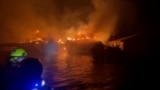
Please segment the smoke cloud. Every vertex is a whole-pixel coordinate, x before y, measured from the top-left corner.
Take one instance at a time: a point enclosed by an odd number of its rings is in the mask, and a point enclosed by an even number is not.
[[[73,36],[76,32],[86,33],[93,36],[94,39],[99,40],[103,42],[107,41],[111,35],[116,29],[117,23],[119,23],[121,19],[120,19],[124,12],[127,12],[131,10],[133,11],[133,7],[130,9],[125,9],[131,6],[131,4],[127,2],[126,4],[124,0],[73,0],[4,0],[0,0],[0,33],[1,39],[0,37],[0,42],[17,42],[29,39],[33,36],[33,32],[38,29],[39,30],[45,35],[50,36],[56,39],[61,38],[65,38],[68,36]],[[127,23],[132,21],[134,16],[132,12],[128,14],[131,15],[128,19],[129,19]]]

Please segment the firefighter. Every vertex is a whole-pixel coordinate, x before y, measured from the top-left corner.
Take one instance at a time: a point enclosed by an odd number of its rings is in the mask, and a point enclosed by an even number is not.
[[[23,90],[32,88],[32,85],[29,85],[33,83],[34,85],[34,81],[36,82],[40,82],[43,68],[41,63],[40,62],[37,58],[28,57],[26,50],[22,48],[16,48],[11,51],[9,60],[5,67],[4,71],[5,73],[5,82],[7,83],[5,83],[7,90]]]

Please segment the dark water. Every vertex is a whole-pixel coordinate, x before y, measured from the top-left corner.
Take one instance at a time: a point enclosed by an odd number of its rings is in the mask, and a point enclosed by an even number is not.
[[[53,58],[45,61],[44,66],[45,68],[43,76],[51,87],[59,88],[60,87],[67,88],[71,88],[68,90],[72,90],[74,87],[74,90],[114,90],[115,87],[122,84],[123,78],[120,74],[122,71],[121,72],[121,67],[118,66],[113,64],[104,63],[94,63],[92,58],[91,55],[77,55],[79,54],[73,55],[66,55],[63,53],[62,52],[60,56],[56,56]]]
[[[114,64],[110,64],[106,62],[100,63],[96,63],[92,62],[94,61],[91,55],[82,55],[74,54],[76,55],[71,55],[65,52],[61,52],[57,55],[53,56],[46,56],[46,58],[39,55],[40,56],[38,56],[43,64],[44,68],[43,77],[46,81],[49,86],[53,87],[57,90],[115,90],[117,86],[118,88],[123,83],[123,79],[122,70],[120,66]]]

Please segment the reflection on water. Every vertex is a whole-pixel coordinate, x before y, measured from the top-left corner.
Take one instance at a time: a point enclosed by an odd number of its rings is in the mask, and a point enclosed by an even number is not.
[[[106,63],[97,64],[92,62],[93,60],[91,56],[89,55],[70,55],[64,58],[62,54],[61,58],[60,55],[44,64],[45,69],[43,77],[44,77],[49,84],[50,85],[53,87],[61,87],[78,86],[88,88],[98,88],[93,90],[109,90],[114,87],[115,83],[116,82],[117,82],[119,68],[117,66],[108,64]],[[82,89],[85,90],[87,89]]]
[[[52,56],[46,56],[47,58],[43,59],[42,60],[44,67],[44,71],[43,76],[46,81],[51,87],[58,88],[74,88],[74,89],[75,90],[115,90],[114,88],[118,85],[120,85],[123,78],[119,75],[121,72],[121,68],[116,65],[105,63],[93,63],[93,60],[91,56],[89,55],[67,55],[66,53],[62,53],[62,51],[60,55]],[[73,90],[73,89],[60,89],[61,90]],[[60,90],[58,89],[56,89],[56,90]],[[43,56],[38,56],[41,57]],[[51,57],[49,58],[47,57]]]
[[[46,78],[50,81],[49,82],[53,84],[53,86],[56,86],[69,85],[73,83],[80,82],[84,83],[87,82],[91,81],[91,78],[90,77],[92,73],[91,74],[93,68],[93,64],[91,62],[91,57],[87,56],[74,56],[72,57],[68,57],[64,59],[54,59],[54,61],[50,62],[47,64],[46,63],[45,69],[45,73],[44,73]]]

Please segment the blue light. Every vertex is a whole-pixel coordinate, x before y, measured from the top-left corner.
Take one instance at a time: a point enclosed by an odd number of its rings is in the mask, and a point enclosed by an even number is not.
[[[44,86],[45,85],[45,81],[43,79],[41,82],[41,86]]]
[[[35,86],[38,87],[38,84],[36,82]]]

